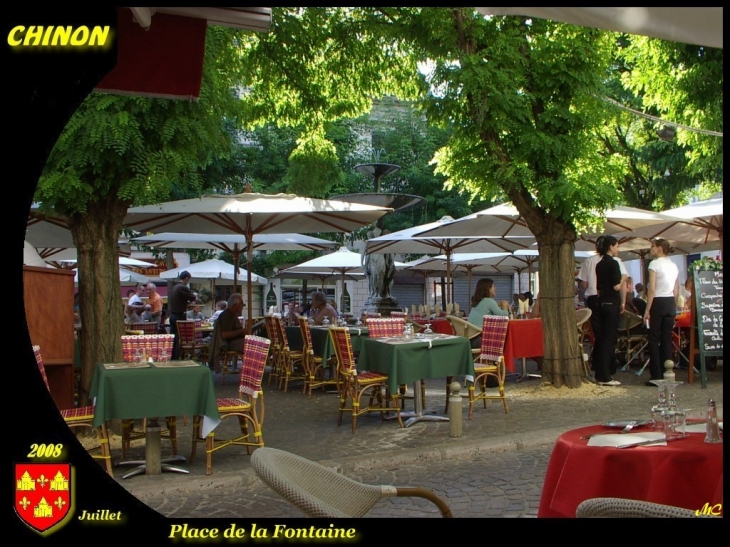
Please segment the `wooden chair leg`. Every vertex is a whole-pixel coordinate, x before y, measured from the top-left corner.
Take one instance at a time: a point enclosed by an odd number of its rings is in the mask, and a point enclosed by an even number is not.
[[[103,423],[98,429],[99,438],[100,440],[101,458],[104,460],[106,471],[113,478],[111,451],[109,440],[108,428],[106,423]]]

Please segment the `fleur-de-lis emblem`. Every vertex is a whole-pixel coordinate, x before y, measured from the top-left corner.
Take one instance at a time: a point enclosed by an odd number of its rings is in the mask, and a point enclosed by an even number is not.
[[[63,508],[64,504],[65,506],[67,502],[65,501],[59,496],[57,500],[53,503],[58,507],[59,510]]]
[[[45,486],[49,481],[42,473],[41,475],[37,480],[41,487],[45,487]]]
[[[24,496],[19,502],[19,503],[22,507],[24,510],[32,503]]]

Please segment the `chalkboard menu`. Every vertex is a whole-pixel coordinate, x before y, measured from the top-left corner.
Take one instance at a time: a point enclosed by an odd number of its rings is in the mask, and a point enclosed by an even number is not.
[[[701,270],[694,272],[694,278],[696,309],[696,314],[698,326],[699,346],[701,361],[704,362],[704,356],[721,356],[723,352],[723,270]]]

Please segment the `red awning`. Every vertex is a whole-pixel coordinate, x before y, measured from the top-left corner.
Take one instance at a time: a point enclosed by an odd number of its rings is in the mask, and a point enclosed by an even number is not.
[[[118,21],[118,54],[116,67],[96,86],[95,91],[151,97],[199,100],[205,49],[207,21],[203,19],[158,13],[154,17],[154,23],[145,31],[133,18],[132,11],[120,7]]]

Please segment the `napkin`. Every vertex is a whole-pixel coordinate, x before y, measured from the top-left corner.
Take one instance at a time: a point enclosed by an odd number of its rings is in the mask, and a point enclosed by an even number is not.
[[[661,432],[641,432],[643,433],[611,434],[598,435],[591,437],[588,441],[588,446],[613,447],[653,440],[663,439],[665,435]],[[662,442],[658,442],[648,446],[666,446],[666,441]]]
[[[699,433],[706,434],[706,423],[703,422],[699,423],[686,424],[685,428],[685,433]],[[722,428],[722,422],[719,422],[718,425],[721,430]]]

